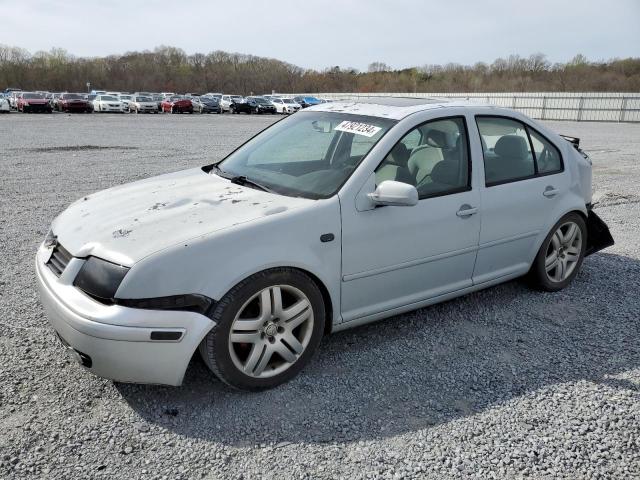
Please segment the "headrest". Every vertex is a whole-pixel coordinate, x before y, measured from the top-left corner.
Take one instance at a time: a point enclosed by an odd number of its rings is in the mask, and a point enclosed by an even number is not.
[[[444,149],[449,147],[447,139],[447,136],[445,132],[438,130],[432,129],[428,131],[426,138],[426,143],[433,147]]]
[[[459,182],[459,163],[455,161],[439,161],[433,168],[431,175],[431,179],[434,183],[438,183],[448,185],[457,185]]]
[[[406,167],[410,154],[409,150],[403,143],[399,142],[393,148],[390,153],[390,159],[392,163],[398,165]]]
[[[518,160],[526,159],[528,155],[528,148],[527,141],[523,137],[516,135],[505,135],[498,140],[494,148],[494,152],[501,157],[505,157]]]

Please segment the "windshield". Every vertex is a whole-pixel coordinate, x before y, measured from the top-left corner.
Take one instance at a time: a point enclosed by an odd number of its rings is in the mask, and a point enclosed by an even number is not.
[[[73,93],[71,94],[66,94],[62,95],[62,98],[67,99],[80,99],[84,98],[82,96],[78,94]]]
[[[148,97],[138,96],[140,97],[136,97],[136,101],[139,102],[152,102],[152,99],[149,97]]]
[[[259,104],[267,104],[271,103],[267,100],[263,98],[257,97],[258,98],[253,98],[254,101]]]
[[[27,93],[23,94],[23,96],[24,99],[42,99],[44,98],[43,95],[34,93]]]
[[[129,95],[122,95],[121,94],[120,99],[125,100],[129,100],[133,97]]]
[[[301,112],[275,124],[252,139],[217,165],[219,170],[213,168],[212,172],[228,178],[242,176],[280,194],[316,199],[329,197],[335,194],[377,142],[396,122],[390,119],[330,112]]]
[[[290,104],[294,103],[293,100],[289,99],[283,99],[282,101],[285,103]]]
[[[115,97],[111,96],[102,96],[101,95],[100,100],[107,101],[117,101],[119,100]]]

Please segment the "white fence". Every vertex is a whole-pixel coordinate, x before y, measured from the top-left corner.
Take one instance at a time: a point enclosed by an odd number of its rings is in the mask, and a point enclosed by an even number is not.
[[[614,122],[640,122],[640,93],[617,93],[599,92],[579,93],[557,92],[536,92],[534,93],[418,93],[414,94],[402,93],[369,93],[365,94],[351,93],[329,93],[311,94],[316,97],[331,99],[352,99],[363,96],[435,97],[440,98],[462,98],[514,109],[536,119],[549,120],[593,121]]]

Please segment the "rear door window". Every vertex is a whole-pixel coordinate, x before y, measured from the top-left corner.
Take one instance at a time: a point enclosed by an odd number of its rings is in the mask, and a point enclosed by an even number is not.
[[[476,117],[477,124],[481,139],[483,150],[486,186],[491,186],[532,177],[536,174],[535,162],[525,125],[517,120],[500,117]]]

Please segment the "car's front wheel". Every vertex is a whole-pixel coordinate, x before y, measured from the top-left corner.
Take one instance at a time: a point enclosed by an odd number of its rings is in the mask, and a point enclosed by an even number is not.
[[[576,276],[583,262],[587,244],[587,230],[585,221],[580,214],[572,212],[566,215],[557,222],[545,239],[535,259],[530,271],[530,279],[535,287],[548,291],[557,291],[566,287]]]
[[[308,362],[317,348],[324,332],[325,310],[321,292],[313,280],[301,271],[285,268],[275,268],[258,273],[241,282],[229,291],[216,306],[212,318],[216,324],[200,345],[200,352],[206,364],[225,383],[236,388],[246,390],[260,390],[274,387],[291,379],[298,374]]]

